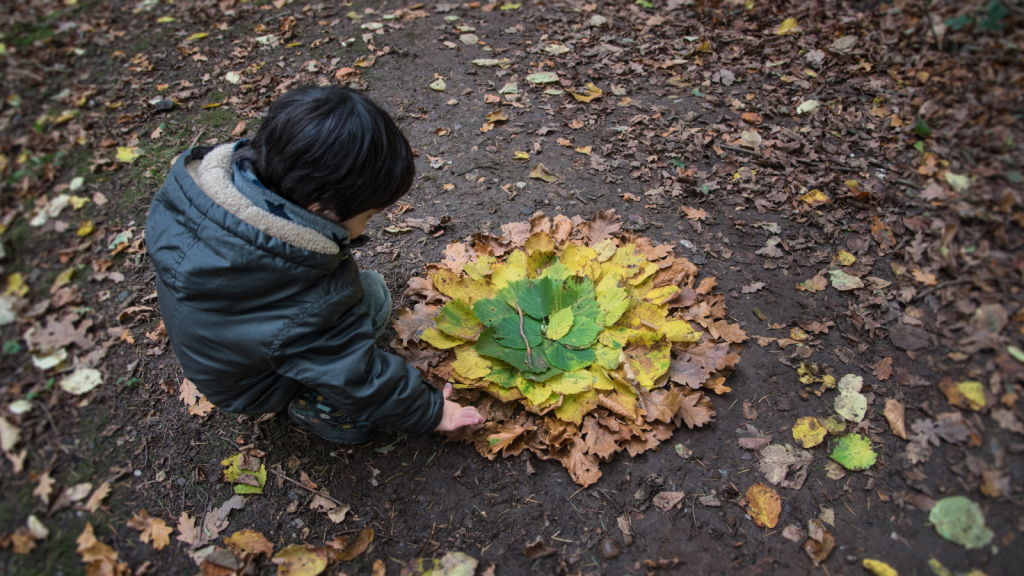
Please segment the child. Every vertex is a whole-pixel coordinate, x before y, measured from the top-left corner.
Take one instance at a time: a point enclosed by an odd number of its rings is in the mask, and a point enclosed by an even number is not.
[[[391,316],[391,295],[380,273],[359,270],[349,250],[365,243],[367,221],[408,193],[414,178],[414,161],[409,143],[389,115],[365,96],[339,87],[304,87],[282,94],[270,107],[265,121],[253,139],[214,147],[195,147],[181,154],[151,205],[146,226],[147,248],[156,268],[157,291],[164,322],[185,376],[213,403],[226,411],[248,414],[286,411],[297,424],[332,442],[358,443],[372,436],[372,424],[411,434],[453,430],[483,421],[477,410],[448,400],[450,384],[442,392],[425,382],[415,368],[373,346]]]

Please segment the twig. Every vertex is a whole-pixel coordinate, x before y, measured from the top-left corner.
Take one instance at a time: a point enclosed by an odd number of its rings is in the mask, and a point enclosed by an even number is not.
[[[270,471],[282,478],[310,492],[321,496],[341,506],[345,505],[344,503],[332,497],[327,493],[314,489],[308,487],[300,482],[288,477],[284,474],[273,469],[270,469]]]
[[[527,365],[531,370],[533,369],[532,362],[532,351],[524,331],[524,315],[518,304],[518,299],[514,304],[518,312],[520,321],[519,325],[521,336],[523,337],[527,351]]]
[[[429,545],[436,528],[436,522],[434,522],[432,528],[431,532],[418,555],[421,558]]]
[[[190,148],[194,147],[197,143],[199,138],[204,134],[205,130],[206,129],[201,129],[200,131],[193,140],[189,147]]]
[[[935,48],[938,51],[942,51],[941,50],[937,36],[932,20],[929,9],[930,4],[930,0],[922,0],[922,4],[924,5],[924,10],[927,21],[932,34]]]
[[[65,453],[69,453],[68,449],[60,442],[60,431],[56,426],[54,421],[51,415],[44,402],[40,401],[39,400],[38,404],[44,413],[46,417],[49,422],[52,429],[57,437],[57,443]]]

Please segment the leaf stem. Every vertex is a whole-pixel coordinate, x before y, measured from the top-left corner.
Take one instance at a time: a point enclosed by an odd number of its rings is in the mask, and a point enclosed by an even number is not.
[[[524,316],[517,299],[514,303],[514,305],[519,315],[519,327],[521,335],[525,342],[527,353],[527,366],[533,371],[532,358],[532,351],[524,331]]]

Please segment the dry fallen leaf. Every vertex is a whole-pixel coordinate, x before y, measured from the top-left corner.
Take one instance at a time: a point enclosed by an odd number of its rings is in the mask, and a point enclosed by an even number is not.
[[[756,483],[749,488],[745,496],[750,514],[755,523],[761,527],[773,528],[777,525],[781,509],[781,500],[777,492],[766,484]]]
[[[127,523],[128,526],[140,532],[140,540],[144,543],[148,543],[152,540],[152,545],[157,551],[161,550],[170,543],[169,535],[173,532],[173,528],[167,526],[162,519],[150,517],[144,508],[134,515]]]
[[[902,439],[906,440],[905,415],[905,410],[903,404],[894,398],[887,400],[884,410],[884,414],[894,435]]]

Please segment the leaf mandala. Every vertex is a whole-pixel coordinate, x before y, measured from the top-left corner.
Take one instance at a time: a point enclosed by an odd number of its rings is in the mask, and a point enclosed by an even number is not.
[[[559,459],[576,482],[586,487],[600,479],[599,463],[626,449],[633,456],[655,447],[684,422],[689,429],[711,422],[715,414],[706,391],[729,391],[722,384],[737,362],[746,334],[736,325],[729,325],[723,296],[694,288],[699,270],[687,259],[674,257],[670,246],[654,246],[649,239],[620,230],[619,218],[611,209],[588,221],[556,215],[554,222],[539,211],[527,222],[504,225],[502,238],[476,233],[473,246],[449,246],[446,252],[470,255],[458,273],[445,263],[427,265],[425,278],[411,278],[409,295],[423,302],[411,310],[399,310],[395,317],[407,324],[414,315],[418,326],[434,326],[423,330],[404,329],[392,344],[397,353],[418,367],[436,387],[453,381],[461,404],[475,404],[487,420],[483,427],[451,433],[454,439],[470,440],[487,459],[515,456],[527,449],[543,459]],[[421,362],[426,349],[436,361]],[[713,279],[704,279],[702,286],[714,286]],[[700,367],[700,378],[693,378],[693,368]]]

